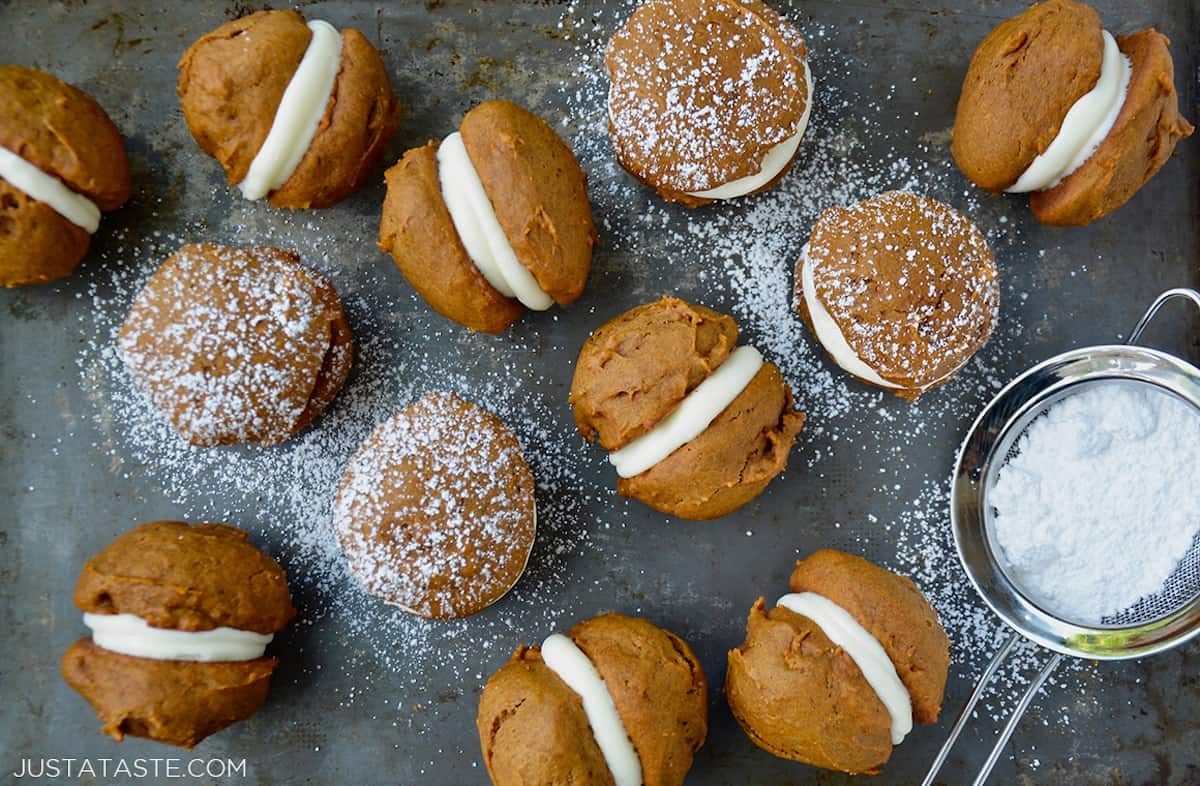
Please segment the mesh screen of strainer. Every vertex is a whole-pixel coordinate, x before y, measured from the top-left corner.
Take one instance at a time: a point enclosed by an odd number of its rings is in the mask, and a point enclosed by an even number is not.
[[[1170,574],[1157,592],[1143,597],[1119,613],[1103,617],[1100,621],[1071,619],[1054,608],[1050,608],[1024,585],[1014,572],[1005,565],[1004,552],[994,533],[996,509],[986,501],[988,491],[994,486],[1001,468],[1010,462],[1019,452],[1020,439],[1036,421],[1064,398],[1075,394],[1092,385],[1105,384],[1105,380],[1092,380],[1071,385],[1046,398],[1015,421],[1000,439],[996,447],[995,457],[985,475],[983,508],[988,540],[999,559],[1000,568],[1014,585],[1031,601],[1048,614],[1075,623],[1117,628],[1139,626],[1171,615],[1200,596],[1200,530],[1195,536],[1189,549]],[[1153,386],[1181,401],[1187,401],[1166,388]],[[1140,381],[1132,384],[1152,384]]]

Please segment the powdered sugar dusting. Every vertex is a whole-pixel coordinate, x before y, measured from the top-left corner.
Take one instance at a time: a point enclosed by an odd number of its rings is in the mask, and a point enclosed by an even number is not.
[[[843,332],[856,355],[885,378],[923,389],[959,369],[991,335],[999,314],[999,289],[993,257],[981,232],[967,218],[950,206],[906,192],[891,191],[846,207],[834,207],[824,212],[815,226],[806,253],[816,294]]]
[[[428,617],[457,617],[477,612],[507,592],[523,570],[532,547],[534,531],[533,482],[516,440],[504,426],[479,408],[446,394],[429,394],[377,427],[349,464],[334,507],[332,523],[355,575],[375,594],[409,612]]]
[[[794,135],[808,99],[804,76],[804,45],[799,35],[774,14],[724,0],[658,1],[641,5],[608,47],[608,67],[612,82],[608,103],[616,150],[627,166],[653,184],[684,193],[704,191],[757,172],[767,150]]]
[[[994,532],[1011,576],[1051,614],[1087,624],[1097,624],[1158,593],[1184,557],[1193,551],[1200,526],[1200,417],[1190,405],[1145,383],[1127,381],[1092,384],[1058,402],[1031,423],[1017,441],[1016,452],[1000,470],[987,498],[996,511]],[[1196,588],[1183,586],[1179,594],[1185,598]]]
[[[197,445],[251,442],[272,444],[288,437],[307,408],[320,371],[331,349],[331,323],[336,316],[324,297],[326,284],[306,274],[287,253],[263,248],[239,249],[205,245],[188,245],[171,255],[135,298],[117,343],[133,380],[170,421],[183,438]]]

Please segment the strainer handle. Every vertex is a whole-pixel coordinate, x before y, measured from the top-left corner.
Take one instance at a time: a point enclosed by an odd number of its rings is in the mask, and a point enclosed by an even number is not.
[[[1200,292],[1189,288],[1174,288],[1161,293],[1143,315],[1131,333],[1125,344],[1136,344],[1145,329],[1153,319],[1164,304],[1175,298],[1183,298],[1191,301],[1200,310]]]
[[[921,785],[931,786],[955,744],[987,686],[1019,640],[1019,636],[1014,632],[996,653],[978,681],[971,696],[961,711],[946,741],[941,748]],[[977,786],[985,784],[1004,748],[1033,698],[1049,676],[1061,662],[1062,656],[1056,653],[1035,678],[1017,705],[998,738],[990,754],[973,783]]]

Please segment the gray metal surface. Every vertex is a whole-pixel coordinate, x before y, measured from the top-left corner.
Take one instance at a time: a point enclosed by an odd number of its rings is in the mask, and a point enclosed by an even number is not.
[[[697,650],[710,681],[710,734],[688,784],[910,784],[919,780],[1003,632],[966,585],[950,541],[946,489],[956,447],[975,415],[1000,385],[1034,363],[1074,346],[1112,342],[1164,288],[1197,285],[1200,155],[1191,139],[1150,185],[1116,215],[1085,230],[1039,227],[1019,197],[991,198],[967,185],[949,161],[948,136],[959,84],[974,47],[992,25],[1022,8],[1020,0],[965,2],[776,2],[810,41],[819,103],[795,169],[773,196],[694,212],[666,207],[613,166],[603,135],[603,81],[595,77],[602,42],[630,11],[630,3],[325,3],[303,6],[306,14],[363,30],[380,47],[406,112],[388,157],[451,130],[468,107],[492,97],[512,98],[546,117],[575,147],[587,172],[603,240],[588,289],[576,305],[524,319],[504,337],[471,336],[430,314],[374,244],[383,189],[380,177],[334,209],[294,216],[240,201],[190,139],[177,108],[174,64],[189,41],[258,3],[0,2],[0,59],[46,68],[97,96],[126,136],[137,189],[133,202],[103,222],[80,273],[61,284],[0,294],[0,775],[21,770],[23,759],[180,756],[179,752],[133,738],[118,746],[100,734],[93,712],[58,676],[57,659],[84,631],[70,594],[83,561],[136,522],[160,518],[220,519],[244,527],[288,569],[302,617],[271,646],[282,661],[267,704],[253,719],[203,742],[194,756],[245,759],[251,783],[486,784],[473,721],[480,689],[514,649],[607,608],[641,615],[680,634]],[[304,436],[273,451],[184,451],[138,405],[107,348],[137,283],[175,246],[190,239],[293,246],[341,291],[362,350],[347,392]],[[672,522],[613,493],[614,476],[598,451],[580,443],[565,399],[575,355],[588,331],[619,312],[666,291],[732,312],[749,339],[780,365],[810,417],[787,472],[757,502],[719,522]],[[845,548],[914,575],[945,619],[954,643],[954,662],[941,722],[913,732],[878,778],[852,778],[774,759],[751,744],[730,716],[720,692],[726,651],[741,642],[746,611],[756,597],[782,595],[793,560],[824,545]],[[440,626],[414,622],[364,596],[343,573],[322,521],[341,463],[379,418],[431,387],[452,387],[498,410],[520,432],[539,480],[540,533],[531,566],[513,594],[475,619]],[[993,340],[954,382],[909,406],[836,375],[785,307],[788,270],[821,207],[906,183],[958,206],[984,227],[997,254],[1003,283],[1002,324]],[[1200,784],[1200,686],[1194,645],[1135,663],[1064,665],[1031,708],[992,777],[995,784]],[[1154,25],[1171,35],[1184,112],[1195,121],[1199,15],[1195,2],[1097,3],[1114,33]],[[948,784],[967,782],[1028,675],[1003,673],[941,775]],[[1195,361],[1200,357],[1197,322],[1168,310],[1146,339]]]

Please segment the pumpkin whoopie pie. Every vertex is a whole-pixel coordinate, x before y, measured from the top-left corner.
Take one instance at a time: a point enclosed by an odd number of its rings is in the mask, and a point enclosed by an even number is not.
[[[1168,39],[1153,28],[1118,37],[1107,32],[1093,7],[1075,0],[1047,0],[996,26],[976,50],[962,88],[952,138],[951,152],[962,171],[975,183],[994,192],[1031,192],[1030,204],[1035,217],[1044,224],[1085,225],[1112,212],[1129,200],[1167,161],[1179,140],[1192,134],[1194,128],[1180,114]]]
[[[379,247],[391,255],[407,280],[436,312],[475,331],[502,333],[528,309],[541,310],[575,301],[583,291],[597,238],[583,174],[571,150],[542,119],[509,101],[489,101],[475,107],[465,115],[458,131],[443,140],[409,150],[386,174],[387,195],[382,212]]]
[[[768,609],[760,597],[750,610],[744,644],[729,652],[725,691],[733,716],[756,745],[777,756],[848,773],[875,773],[887,760],[915,723],[933,724],[940,712],[949,665],[949,641],[931,606],[912,581],[850,554],[824,549],[798,562],[790,580],[791,592]]]
[[[131,196],[131,174],[121,135],[106,113],[91,96],[43,71],[16,65],[0,66],[0,285],[7,287],[25,286],[62,279],[72,273],[87,252],[92,234],[97,230],[101,213],[116,210]]]
[[[792,394],[776,366],[764,360],[752,346],[736,347],[738,329],[733,319],[704,307],[668,297],[621,314],[596,330],[581,348],[569,396],[580,434],[603,445],[618,473],[618,491],[669,515],[698,520],[720,517],[754,499],[785,467],[790,450],[805,418],[793,408]]]
[[[891,191],[847,207],[831,207],[820,216],[796,266],[796,310],[836,364],[859,379],[911,400],[951,379],[988,340],[998,320],[999,286],[994,257],[982,233],[970,220],[948,205],[905,191]]]
[[[813,102],[813,84],[805,41],[794,28],[760,0],[648,0],[636,10],[608,44],[606,63],[611,83],[608,104],[610,138],[618,160],[627,171],[666,199],[691,207],[761,192],[774,186],[789,169],[808,124]]]
[[[249,717],[263,704],[277,659],[263,655],[266,645],[295,615],[283,569],[248,542],[246,532],[227,525],[158,521],[140,525],[111,543],[84,565],[73,598],[93,634],[72,644],[60,662],[64,679],[92,705],[104,725],[102,731],[120,742],[126,734],[190,748],[217,731]]]
[[[451,393],[431,392],[377,427],[349,462],[334,504],[333,527],[352,572],[372,594],[410,614],[437,620],[475,615],[510,591],[525,569],[536,534],[534,481],[516,436],[496,415]]]
[[[294,10],[267,10],[229,21],[192,43],[179,62],[178,92],[188,128],[201,148],[221,164],[231,185],[237,185],[248,200],[266,197],[273,206],[292,209],[329,207],[350,195],[371,174],[397,126],[400,109],[378,51],[355,29],[338,30],[324,20],[307,22]]]
[[[302,430],[330,404],[347,379],[353,358],[353,338],[336,291],[325,278],[301,266],[296,253],[268,247],[235,248],[205,243],[186,245],[171,255],[153,274],[135,298],[118,335],[118,350],[134,383],[184,440],[198,446],[251,443],[273,445]]]
[[[554,633],[539,646],[519,647],[508,663],[491,676],[480,699],[477,723],[484,761],[494,786],[519,786],[523,784],[611,784],[615,786],[681,786],[707,734],[707,684],[700,664],[685,641],[645,620],[611,613],[580,622],[565,635]]]

